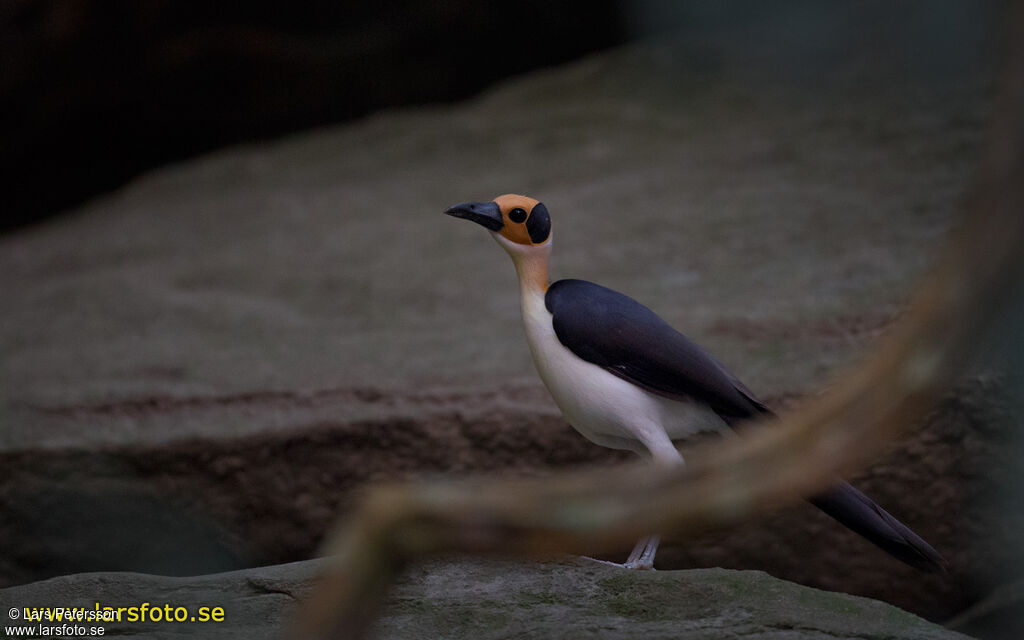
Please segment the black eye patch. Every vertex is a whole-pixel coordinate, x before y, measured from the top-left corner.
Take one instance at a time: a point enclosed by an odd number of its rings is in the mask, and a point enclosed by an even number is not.
[[[548,211],[543,203],[538,203],[533,208],[526,226],[531,240],[535,244],[540,244],[547,240],[550,233],[550,219]]]
[[[515,223],[521,223],[525,221],[527,217],[527,212],[523,209],[517,207],[508,212],[508,216],[511,221]]]

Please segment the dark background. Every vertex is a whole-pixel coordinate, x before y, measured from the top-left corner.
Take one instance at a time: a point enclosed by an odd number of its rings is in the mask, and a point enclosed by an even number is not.
[[[795,34],[812,24],[823,40],[835,39],[836,53],[872,53],[871,39],[842,29],[847,13],[874,13],[882,30],[901,31],[897,39],[910,51],[942,52],[934,38],[961,29],[985,38],[996,2],[893,2],[825,3],[809,0],[708,2],[655,0],[559,0],[316,2],[276,2],[265,0],[231,3],[190,0],[6,0],[0,8],[0,171],[5,203],[0,220],[0,232],[43,219],[119,185],[148,168],[181,159],[228,144],[242,143],[354,118],[388,106],[461,100],[508,76],[569,60],[639,38],[675,31],[682,37],[725,28],[742,36],[745,25],[773,22],[790,25]],[[782,60],[796,69],[817,64],[796,45]],[[946,51],[951,59],[974,48],[956,47]],[[935,68],[948,68],[950,60],[926,61]]]
[[[519,0],[498,2],[391,0],[372,2],[277,2],[262,0],[225,3],[194,0],[14,0],[0,14],[0,40],[4,61],[0,69],[0,96],[3,148],[0,163],[8,204],[2,223],[7,228],[40,219],[121,183],[149,167],[224,146],[357,117],[383,107],[462,99],[505,76],[564,61],[625,41],[627,30],[620,4],[610,0]]]

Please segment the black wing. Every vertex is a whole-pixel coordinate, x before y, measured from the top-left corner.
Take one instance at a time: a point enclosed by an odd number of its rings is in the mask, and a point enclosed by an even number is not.
[[[562,280],[551,285],[545,297],[546,308],[552,313],[555,333],[561,343],[579,357],[654,393],[677,399],[692,398],[706,403],[730,425],[772,412],[714,358],[641,304],[626,296],[595,284],[578,280]],[[809,499],[815,506],[897,558],[922,570],[945,571],[945,561],[932,547],[865,495],[841,480],[833,487]]]
[[[770,412],[750,391],[709,354],[640,303],[622,294],[589,282],[571,279],[558,281],[550,286],[545,297],[546,308],[553,314],[554,330],[560,342],[577,356],[651,392],[675,399],[691,399],[703,402],[729,422]]]

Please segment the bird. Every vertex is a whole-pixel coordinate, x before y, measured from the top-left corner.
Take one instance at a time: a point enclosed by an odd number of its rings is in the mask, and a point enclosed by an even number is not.
[[[545,204],[531,197],[507,193],[490,201],[466,202],[447,208],[443,213],[482,225],[511,257],[518,278],[522,319],[531,356],[539,376],[568,423],[587,439],[604,447],[634,451],[661,465],[682,465],[686,462],[674,443],[705,430],[729,431],[744,422],[774,416],[770,408],[720,362],[641,303],[621,293],[584,280],[568,279],[549,282],[549,262],[552,244],[551,217]],[[828,489],[808,499],[814,506],[896,558],[924,572],[946,572],[947,563],[934,548],[863,493],[845,481],[839,480]],[[641,537],[621,567],[652,571],[660,539],[657,534]]]

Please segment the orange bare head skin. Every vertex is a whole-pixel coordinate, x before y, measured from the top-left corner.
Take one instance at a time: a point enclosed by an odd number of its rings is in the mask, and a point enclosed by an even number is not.
[[[498,233],[509,241],[522,245],[531,246],[542,245],[550,239],[550,221],[546,207],[537,200],[526,196],[515,194],[504,194],[492,200],[500,207],[504,225]]]

